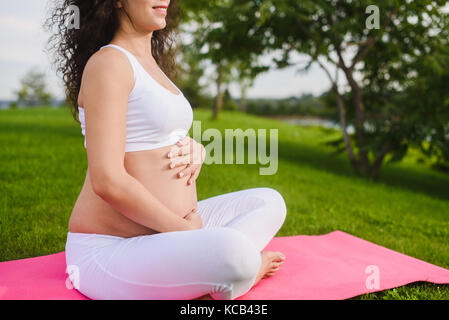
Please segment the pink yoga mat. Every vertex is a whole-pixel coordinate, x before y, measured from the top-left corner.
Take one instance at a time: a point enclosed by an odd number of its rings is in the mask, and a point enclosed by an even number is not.
[[[275,237],[264,250],[282,251],[286,256],[286,260],[278,272],[273,276],[262,280],[247,293],[235,300],[259,300],[344,299],[370,292],[380,291],[418,281],[426,281],[436,283],[449,283],[449,270],[431,264],[380,246],[340,231],[335,231],[325,235],[313,236],[297,236]],[[65,272],[65,256],[63,251],[55,254],[0,263],[0,299],[88,299],[71,287]]]

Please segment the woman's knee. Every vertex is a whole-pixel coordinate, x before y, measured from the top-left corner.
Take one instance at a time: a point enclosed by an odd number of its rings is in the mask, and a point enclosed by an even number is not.
[[[264,188],[259,188],[259,195],[263,198],[269,209],[271,213],[276,215],[279,220],[280,224],[282,225],[286,218],[287,213],[287,209],[285,201],[282,195],[275,189],[267,187],[262,187]]]
[[[219,237],[220,243],[217,249],[220,251],[219,257],[222,259],[223,273],[227,281],[234,282],[245,281],[253,279],[257,274],[261,265],[261,256],[260,252],[252,241],[244,234],[236,229],[224,227],[220,227]]]

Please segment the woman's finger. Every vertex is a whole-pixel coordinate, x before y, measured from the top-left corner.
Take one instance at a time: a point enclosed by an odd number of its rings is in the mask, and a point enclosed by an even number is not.
[[[198,178],[200,171],[201,168],[199,166],[197,169],[192,172],[191,176],[188,181],[187,183],[190,185]]]
[[[177,155],[179,152],[180,147],[179,146],[175,144],[172,148],[171,147],[167,155],[168,158],[171,158]]]
[[[181,147],[180,147],[176,145],[170,149],[169,153],[168,154],[168,158],[173,158],[179,156],[186,155],[191,153],[191,149],[190,144],[188,144]]]
[[[190,149],[192,149],[190,144],[189,144],[182,146],[179,150],[178,155],[185,155],[190,154],[192,150]]]
[[[178,178],[187,177],[185,176],[191,175],[194,169],[191,165],[188,165],[185,169],[181,170],[178,174]]]
[[[196,208],[193,209],[182,218],[187,219],[192,215],[196,213]]]
[[[171,161],[169,165],[170,168],[174,168],[179,166],[189,164],[190,162],[190,157],[189,155],[186,155],[182,156],[178,156],[171,159]]]
[[[177,142],[176,144],[179,146],[181,146],[185,145],[190,141],[190,137],[188,136],[185,137]]]

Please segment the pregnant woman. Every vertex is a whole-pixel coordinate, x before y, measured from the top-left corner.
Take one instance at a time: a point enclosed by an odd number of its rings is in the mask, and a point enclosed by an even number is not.
[[[73,115],[78,114],[87,154],[88,166],[83,186],[70,217],[66,247],[66,261],[69,270],[76,270],[68,275],[77,289],[91,299],[221,299],[232,300],[246,293],[262,278],[272,276],[279,268],[286,257],[280,252],[262,251],[281,227],[286,217],[286,207],[283,198],[276,190],[269,188],[255,188],[237,191],[197,201],[196,182],[205,154],[205,148],[187,135],[193,119],[191,106],[183,94],[161,69],[173,64],[173,56],[165,49],[170,48],[170,21],[167,15],[173,4],[164,0],[82,1],[71,0],[58,5],[49,21],[57,30],[49,41],[56,50],[56,60],[66,85],[68,98],[74,106]],[[68,5],[76,5],[79,11],[79,28],[71,28],[66,25]]]

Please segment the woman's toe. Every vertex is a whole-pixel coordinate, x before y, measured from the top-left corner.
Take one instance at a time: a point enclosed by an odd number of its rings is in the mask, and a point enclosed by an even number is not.
[[[274,260],[275,261],[284,261],[285,259],[285,255],[280,252],[277,252],[277,254]]]
[[[274,272],[279,270],[280,268],[280,266],[273,266],[275,267],[271,268],[269,272]]]

